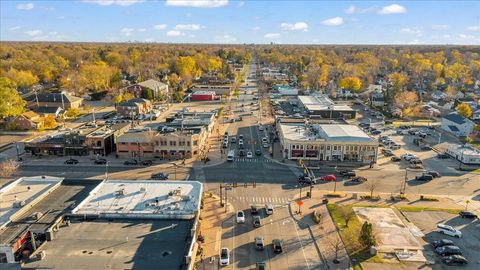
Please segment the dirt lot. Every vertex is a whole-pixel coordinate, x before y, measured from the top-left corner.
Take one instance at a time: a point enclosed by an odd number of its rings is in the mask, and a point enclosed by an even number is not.
[[[473,270],[480,269],[480,220],[473,221],[470,219],[463,219],[456,215],[444,212],[434,211],[425,211],[423,212],[404,212],[402,213],[424,233],[425,249],[424,254],[427,259],[435,261],[435,265],[432,265],[432,269],[454,269],[459,268],[454,266],[447,266],[442,264],[440,256],[435,254],[429,243],[434,240],[438,240],[444,238],[452,240],[462,251],[464,256],[470,263],[466,266],[462,267],[462,269],[469,269]],[[436,232],[436,223],[444,223],[454,227],[462,232],[463,237],[459,239],[441,234]]]

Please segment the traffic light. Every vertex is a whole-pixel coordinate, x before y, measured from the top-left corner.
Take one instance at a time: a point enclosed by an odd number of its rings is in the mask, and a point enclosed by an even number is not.
[[[253,181],[253,188],[256,188],[256,181]]]
[[[235,181],[233,181],[233,187],[236,188],[237,186],[237,182]]]

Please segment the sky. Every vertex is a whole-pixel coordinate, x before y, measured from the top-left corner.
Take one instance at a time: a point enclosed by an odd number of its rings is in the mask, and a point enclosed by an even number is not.
[[[0,0],[0,41],[66,41],[89,42],[150,42],[173,43],[251,43],[262,44],[266,43],[287,44],[457,44],[480,45],[480,1],[311,1],[213,0],[78,0],[35,1]]]

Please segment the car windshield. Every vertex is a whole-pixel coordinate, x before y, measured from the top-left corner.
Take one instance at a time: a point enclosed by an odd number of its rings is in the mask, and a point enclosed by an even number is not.
[[[227,258],[228,254],[227,250],[226,249],[222,249],[221,254],[221,258],[223,259]]]
[[[243,212],[238,212],[237,216],[239,217],[243,217],[244,213],[243,215]]]

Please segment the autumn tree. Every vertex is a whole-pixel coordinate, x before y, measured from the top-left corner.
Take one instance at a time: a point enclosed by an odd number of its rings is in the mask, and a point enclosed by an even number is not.
[[[30,88],[37,83],[38,83],[39,79],[37,76],[33,75],[31,71],[15,70],[17,69],[11,68],[6,74],[7,77],[16,83],[17,87],[24,89],[28,89]]]
[[[345,226],[348,227],[349,223],[356,215],[352,208],[351,207],[343,206],[344,205],[340,206],[340,205],[338,206],[339,214],[345,221]]]
[[[19,168],[19,163],[16,161],[11,159],[9,160],[5,160],[1,162],[0,163],[0,177],[5,178],[9,178],[11,177],[17,172]]]
[[[397,94],[394,99],[394,104],[402,111],[402,115],[405,116],[414,116],[418,113],[417,108],[418,110],[418,96],[415,92],[411,91],[404,91]]]
[[[387,90],[387,95],[390,97],[395,97],[398,93],[402,91],[408,80],[408,78],[405,74],[396,72],[391,74],[388,77],[392,85],[392,87]]]
[[[83,65],[80,69],[80,77],[88,88],[96,92],[103,90],[109,89],[111,80],[117,71],[113,68],[108,66],[105,62],[98,61],[92,64]]]
[[[362,84],[359,78],[355,77],[346,77],[339,80],[338,86],[345,89],[351,90],[354,92],[359,92],[361,89]]]
[[[20,115],[24,110],[26,103],[20,96],[17,91],[15,82],[5,77],[0,77],[0,120],[7,117]]]
[[[72,108],[70,108],[65,112],[65,116],[69,118],[73,118],[73,119],[77,118],[80,114],[79,110],[76,108],[70,107]]]
[[[458,105],[457,104],[456,109],[457,113],[462,116],[466,118],[470,118],[472,114],[472,110],[470,106],[469,105],[465,103],[462,103]]]
[[[55,118],[51,115],[50,114],[45,117],[42,128],[47,129],[54,129],[57,125]]]
[[[207,68],[208,72],[214,72],[219,71],[222,67],[223,63],[221,59],[218,57],[211,57],[209,58],[208,59],[208,64]]]
[[[176,69],[178,73],[181,78],[187,81],[189,81],[198,74],[198,71],[196,67],[196,64],[195,59],[189,56],[179,56],[176,62]]]

